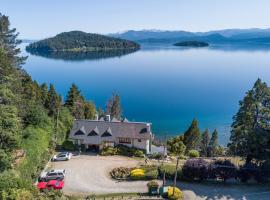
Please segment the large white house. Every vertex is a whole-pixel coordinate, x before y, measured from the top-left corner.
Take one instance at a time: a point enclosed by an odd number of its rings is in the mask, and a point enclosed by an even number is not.
[[[111,120],[109,115],[105,119],[103,118],[95,120],[75,120],[72,129],[70,133],[69,138],[74,144],[79,145],[85,145],[86,149],[90,149],[99,150],[106,146],[115,146],[121,144],[129,147],[133,147],[144,150],[148,155],[151,151],[151,148],[153,137],[151,130],[151,123],[135,122],[130,122],[126,119],[122,121],[117,120],[114,118]]]

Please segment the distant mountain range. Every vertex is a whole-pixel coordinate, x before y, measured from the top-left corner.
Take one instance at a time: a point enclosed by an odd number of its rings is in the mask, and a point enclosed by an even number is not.
[[[257,44],[261,44],[270,45],[270,29],[262,29],[254,28],[252,29],[227,29],[214,31],[202,32],[175,31],[150,30],[143,30],[139,31],[131,30],[125,32],[119,33],[109,34],[109,36],[124,39],[135,41],[142,43],[148,42],[151,43],[172,43],[184,41],[202,41],[214,44],[221,43],[234,43]]]

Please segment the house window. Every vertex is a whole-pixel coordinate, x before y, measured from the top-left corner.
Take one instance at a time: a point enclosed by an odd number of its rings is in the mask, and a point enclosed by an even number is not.
[[[130,144],[131,144],[131,138],[119,138],[119,143]]]
[[[141,142],[141,139],[138,139],[138,142]]]

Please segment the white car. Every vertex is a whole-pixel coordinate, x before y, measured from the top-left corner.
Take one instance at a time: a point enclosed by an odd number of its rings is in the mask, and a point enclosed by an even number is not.
[[[67,152],[62,152],[64,153],[60,153],[58,154],[53,156],[52,161],[67,161],[71,159],[71,153]]]
[[[51,170],[47,172],[42,172],[39,178],[39,181],[43,181],[56,180],[63,180],[65,176],[65,174],[66,174],[64,169],[53,169],[55,170]]]

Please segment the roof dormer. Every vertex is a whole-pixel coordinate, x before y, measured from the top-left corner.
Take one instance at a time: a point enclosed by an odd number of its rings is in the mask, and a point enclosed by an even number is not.
[[[84,126],[82,126],[78,131],[73,134],[75,135],[85,135],[86,134]]]
[[[99,134],[99,130],[97,126],[87,135],[90,136],[98,136]]]
[[[108,137],[112,136],[112,132],[110,127],[100,136],[103,137]]]

